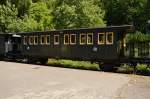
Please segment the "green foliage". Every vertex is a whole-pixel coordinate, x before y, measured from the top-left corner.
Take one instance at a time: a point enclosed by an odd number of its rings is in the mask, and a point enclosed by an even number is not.
[[[14,5],[10,4],[12,3],[8,3],[5,5],[0,5],[0,31],[4,32],[8,32],[9,31],[9,27],[8,29],[9,25],[10,25],[17,20],[18,11],[17,10]]]
[[[27,15],[23,20],[21,19],[19,19],[14,22],[8,26],[9,30],[8,32],[24,32],[33,31],[37,31],[41,29],[39,26],[39,25],[34,19],[30,18],[29,19]]]
[[[79,61],[65,60],[61,60],[49,59],[48,64],[49,65],[62,67],[71,68],[81,69],[92,70],[99,70],[99,68],[98,64],[94,64],[96,63],[92,64],[90,62],[84,61]]]
[[[107,0],[102,0],[104,4],[104,6],[106,13],[105,19],[106,19],[108,25],[118,25],[127,24],[131,24],[135,25],[138,30],[143,30],[142,27],[143,29],[148,19],[150,19],[150,9],[149,11],[150,7],[149,7],[150,5],[149,0],[113,0],[105,1]]]
[[[45,30],[48,30],[53,28],[53,24],[52,23],[53,17],[51,13],[52,11],[49,9],[48,8],[46,4],[47,3],[39,2],[37,3],[32,3],[31,7],[29,11],[29,18],[31,18],[35,20],[39,25],[39,30],[43,30],[41,31]]]
[[[138,31],[135,33],[130,33],[126,35],[126,42],[141,42],[150,41],[150,34],[144,34]]]
[[[78,1],[72,0],[74,1],[70,2],[66,0],[62,1],[58,1],[58,8],[57,6],[54,12],[53,11],[54,15],[54,21],[55,27],[56,29],[69,28],[77,28],[90,27],[94,27],[105,26],[105,22],[103,21],[104,17],[104,10],[102,10],[102,8],[95,4],[96,3],[92,0],[76,0]]]
[[[66,4],[62,4],[61,6],[57,7],[54,13],[54,18],[55,28],[61,29],[64,28],[71,28],[75,27],[75,21],[77,16],[75,12],[75,6],[70,6]]]
[[[3,32],[12,32],[27,31],[31,31],[42,30],[40,31],[51,29],[77,28],[96,27],[98,27],[105,26],[107,22],[107,25],[115,25],[130,24],[134,24],[138,30],[138,31],[145,32],[143,33],[150,31],[150,24],[147,23],[148,20],[150,20],[150,0],[108,0],[110,1],[104,0],[52,0],[0,0],[0,31]]]

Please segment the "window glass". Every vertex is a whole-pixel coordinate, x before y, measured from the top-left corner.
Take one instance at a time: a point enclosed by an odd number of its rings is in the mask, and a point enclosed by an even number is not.
[[[26,37],[25,35],[23,38],[23,44],[26,45],[27,45],[28,39],[27,35]]]
[[[45,44],[46,43],[46,39],[44,35],[41,35],[41,44]]]
[[[70,37],[70,43],[72,44],[76,44],[76,34],[71,34]]]
[[[81,45],[86,44],[86,34],[80,34],[80,44],[83,44]]]
[[[29,39],[29,44],[32,45],[33,45],[34,41],[34,37],[32,36],[30,36]]]
[[[69,44],[69,34],[65,34],[64,37],[64,44]]]
[[[54,35],[54,45],[58,45],[59,43],[59,35]]]
[[[46,35],[46,44],[50,44],[50,35]]]
[[[105,33],[99,33],[98,36],[98,44],[105,44]]]
[[[106,39],[106,43],[109,44],[113,44],[113,32],[109,32],[108,34],[107,32]]]
[[[34,39],[34,43],[35,45],[38,44],[38,36],[35,36]]]
[[[91,33],[87,34],[87,44],[93,44],[93,35],[94,34]]]

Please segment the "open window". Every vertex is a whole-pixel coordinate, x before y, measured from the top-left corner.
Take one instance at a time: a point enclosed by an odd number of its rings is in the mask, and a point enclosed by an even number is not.
[[[87,36],[87,43],[88,45],[92,45],[93,43],[93,33],[88,33]]]
[[[69,34],[64,34],[64,44],[67,45],[69,44]]]
[[[34,36],[29,36],[29,44],[32,45],[34,44]]]
[[[50,44],[50,35],[46,35],[46,44]]]
[[[106,44],[113,44],[113,32],[109,32],[107,33],[106,34]]]
[[[34,45],[37,45],[38,43],[38,36],[34,36]]]
[[[98,44],[101,45],[105,44],[105,33],[98,33]]]
[[[42,45],[45,44],[46,44],[46,39],[45,35],[41,35],[40,40],[40,41]]]
[[[86,34],[80,34],[80,44],[82,45],[86,44]]]
[[[24,36],[23,39],[23,44],[26,45],[27,45],[28,41],[28,37],[26,36]]]
[[[54,35],[54,45],[59,45],[59,35]]]
[[[72,44],[72,45],[76,44],[76,34],[71,34],[70,37],[70,44]]]

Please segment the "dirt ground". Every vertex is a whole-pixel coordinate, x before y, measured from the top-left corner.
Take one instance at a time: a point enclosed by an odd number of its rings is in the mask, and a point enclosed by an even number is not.
[[[150,77],[139,76],[135,75],[120,74],[114,73],[107,73],[96,71],[79,70],[63,68],[53,67],[47,66],[33,65],[27,64],[15,63],[0,61],[0,99],[150,99]]]

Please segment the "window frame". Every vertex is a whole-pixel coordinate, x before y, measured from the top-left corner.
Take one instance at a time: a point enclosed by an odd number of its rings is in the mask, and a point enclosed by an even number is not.
[[[54,45],[59,45],[60,43],[60,35],[56,34],[58,35],[54,35]],[[56,42],[55,37],[58,37],[58,42]]]
[[[38,45],[38,36],[34,36],[34,45]],[[35,42],[35,40],[37,37],[37,42]]]
[[[76,34],[70,34],[70,43],[71,45],[75,45],[77,40],[76,41],[76,37],[77,39]],[[72,36],[75,36],[75,42],[73,44],[72,40]]]
[[[45,35],[40,35],[40,44],[42,45],[46,44],[46,40]],[[42,42],[42,36],[44,38],[44,42]]]
[[[34,36],[29,36],[29,45],[34,45],[34,40]],[[33,42],[31,41],[32,39],[33,41]]]
[[[64,34],[64,45],[69,45],[70,41],[70,39],[69,41],[70,37],[69,34]],[[66,42],[66,36],[68,36],[68,42]]]
[[[112,32],[107,32],[106,35],[106,44],[109,45],[113,45],[114,41],[114,33]],[[108,42],[108,35],[111,34],[112,34],[112,42],[110,42],[112,43]]]
[[[51,40],[50,35],[46,35],[45,38],[46,39],[45,43],[48,45],[50,45]],[[49,36],[49,42],[47,42],[48,40],[47,36],[48,38]]]
[[[87,35],[85,33],[81,33],[80,36],[80,45],[86,45],[87,41]],[[83,34],[85,37],[85,41],[86,42],[82,43],[81,40],[82,42],[81,37]]]
[[[28,43],[28,36],[23,36],[23,45],[27,45]]]
[[[94,38],[93,33],[87,33],[87,38],[86,36],[87,41],[87,45],[93,45],[93,36]],[[91,35],[92,35],[92,42],[89,42],[88,36]]]
[[[98,45],[104,45],[106,40],[106,35],[105,34],[107,33],[102,32],[104,33],[98,33]],[[103,34],[103,43],[100,42],[99,37],[100,34]]]

